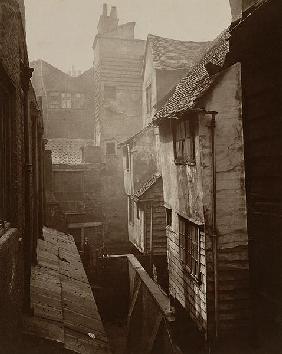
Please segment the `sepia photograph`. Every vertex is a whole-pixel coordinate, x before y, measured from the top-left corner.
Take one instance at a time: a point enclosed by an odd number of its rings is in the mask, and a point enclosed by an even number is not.
[[[0,0],[0,354],[282,354],[282,107],[282,0]]]

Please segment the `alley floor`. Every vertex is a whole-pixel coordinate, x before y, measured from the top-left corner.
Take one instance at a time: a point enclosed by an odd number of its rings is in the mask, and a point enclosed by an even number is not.
[[[39,338],[59,344],[61,349],[57,353],[65,353],[68,351],[84,354],[93,353],[109,353],[108,341],[92,292],[79,255],[72,236],[61,233],[44,227],[43,240],[38,240],[38,264],[32,269],[31,286],[31,303],[34,313],[32,317],[26,317],[24,320],[24,328],[25,334],[29,336],[30,347],[36,347],[36,340],[30,338]],[[43,347],[47,347],[45,341]]]

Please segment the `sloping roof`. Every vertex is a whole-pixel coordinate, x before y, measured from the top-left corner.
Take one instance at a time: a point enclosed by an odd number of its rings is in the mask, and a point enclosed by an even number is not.
[[[146,181],[140,189],[134,193],[133,198],[134,199],[138,199],[147,191],[161,178],[161,174],[157,173],[155,173],[150,179]]]
[[[93,145],[93,140],[77,139],[60,139],[48,139],[46,146],[46,150],[52,150],[52,164],[59,164],[78,165],[82,163],[82,148],[86,145]]]
[[[180,70],[187,69],[193,66],[196,60],[207,46],[210,42],[203,42],[183,41],[171,39],[149,34],[147,38],[147,45],[149,45],[151,49],[153,57],[153,64],[155,69],[164,70]]]
[[[176,114],[182,111],[195,108],[196,102],[209,88],[215,80],[215,76],[210,76],[205,66],[209,63],[212,63],[212,65],[222,67],[224,64],[226,55],[229,51],[229,30],[226,30],[218,36],[211,44],[197,64],[190,70],[186,77],[183,78],[171,92],[168,96],[166,101],[164,104],[155,115],[154,120],[159,120]]]
[[[48,63],[43,60],[37,60],[30,63],[30,67],[34,68],[34,73],[32,78],[32,82],[34,86],[37,95],[41,92],[43,84],[45,90],[49,91],[60,91],[77,92],[79,91],[84,92],[88,92],[92,90],[94,86],[93,75],[94,75],[93,68],[88,69],[79,76],[73,77],[65,73],[52,65]]]

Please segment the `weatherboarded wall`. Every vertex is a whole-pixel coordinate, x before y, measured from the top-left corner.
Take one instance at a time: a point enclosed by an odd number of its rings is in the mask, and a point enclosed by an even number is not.
[[[94,70],[95,92],[95,133],[96,145],[100,145],[102,150],[102,161],[104,164],[104,168],[102,172],[102,188],[103,210],[106,222],[105,229],[105,239],[111,242],[123,242],[128,239],[127,224],[127,198],[124,191],[123,174],[122,151],[117,149],[115,154],[107,155],[106,150],[107,143],[111,142],[117,145],[136,133],[142,127],[141,114],[141,104],[142,78],[141,74],[142,58],[144,51],[144,41],[131,39],[128,39],[125,32],[125,38],[110,38],[106,36],[100,35],[96,38],[94,46]]]
[[[160,128],[161,144],[162,170],[164,185],[164,200],[167,207],[172,209],[172,226],[167,228],[169,268],[170,294],[178,300],[196,322],[199,328],[212,331],[214,327],[214,279],[212,251],[212,168],[210,116],[201,114],[198,118],[198,126],[196,130],[196,162],[194,166],[184,165],[175,165],[174,160],[171,128],[169,122],[163,123]],[[215,110],[219,112],[216,118],[216,132],[215,139],[217,182],[216,192],[217,212],[218,264],[218,310],[219,330],[222,335],[227,330],[232,330],[248,324],[248,262],[246,210],[243,157],[241,107],[240,65],[236,65],[220,74],[211,90],[206,94],[201,105],[208,110]],[[179,255],[179,227],[178,214],[196,224],[203,225],[200,240],[200,261],[201,283],[193,279],[182,266]]]

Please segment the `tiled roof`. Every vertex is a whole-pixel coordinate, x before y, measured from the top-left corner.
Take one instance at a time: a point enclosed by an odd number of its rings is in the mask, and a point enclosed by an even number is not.
[[[206,64],[211,63],[215,66],[222,67],[225,61],[225,57],[229,51],[229,32],[227,29],[213,41],[197,64],[190,70],[186,77],[181,80],[177,85],[174,90],[172,90],[164,104],[155,115],[154,120],[157,120],[172,116],[182,111],[195,108],[196,102],[209,88],[215,80],[215,76],[210,76],[205,66]]]
[[[85,145],[89,145],[93,144],[93,140],[77,139],[60,139],[48,139],[46,146],[46,150],[52,150],[52,164],[59,164],[78,165],[82,163],[82,152],[81,148],[85,146]]]
[[[133,198],[134,199],[138,199],[148,190],[161,178],[161,174],[157,173],[155,173],[150,179],[146,181],[140,189],[134,193]]]
[[[210,42],[201,42],[183,41],[165,38],[149,34],[147,38],[147,42],[150,46],[152,51],[153,59],[153,64],[156,69],[165,70],[174,70],[187,69],[193,66],[196,60],[207,46]]]

